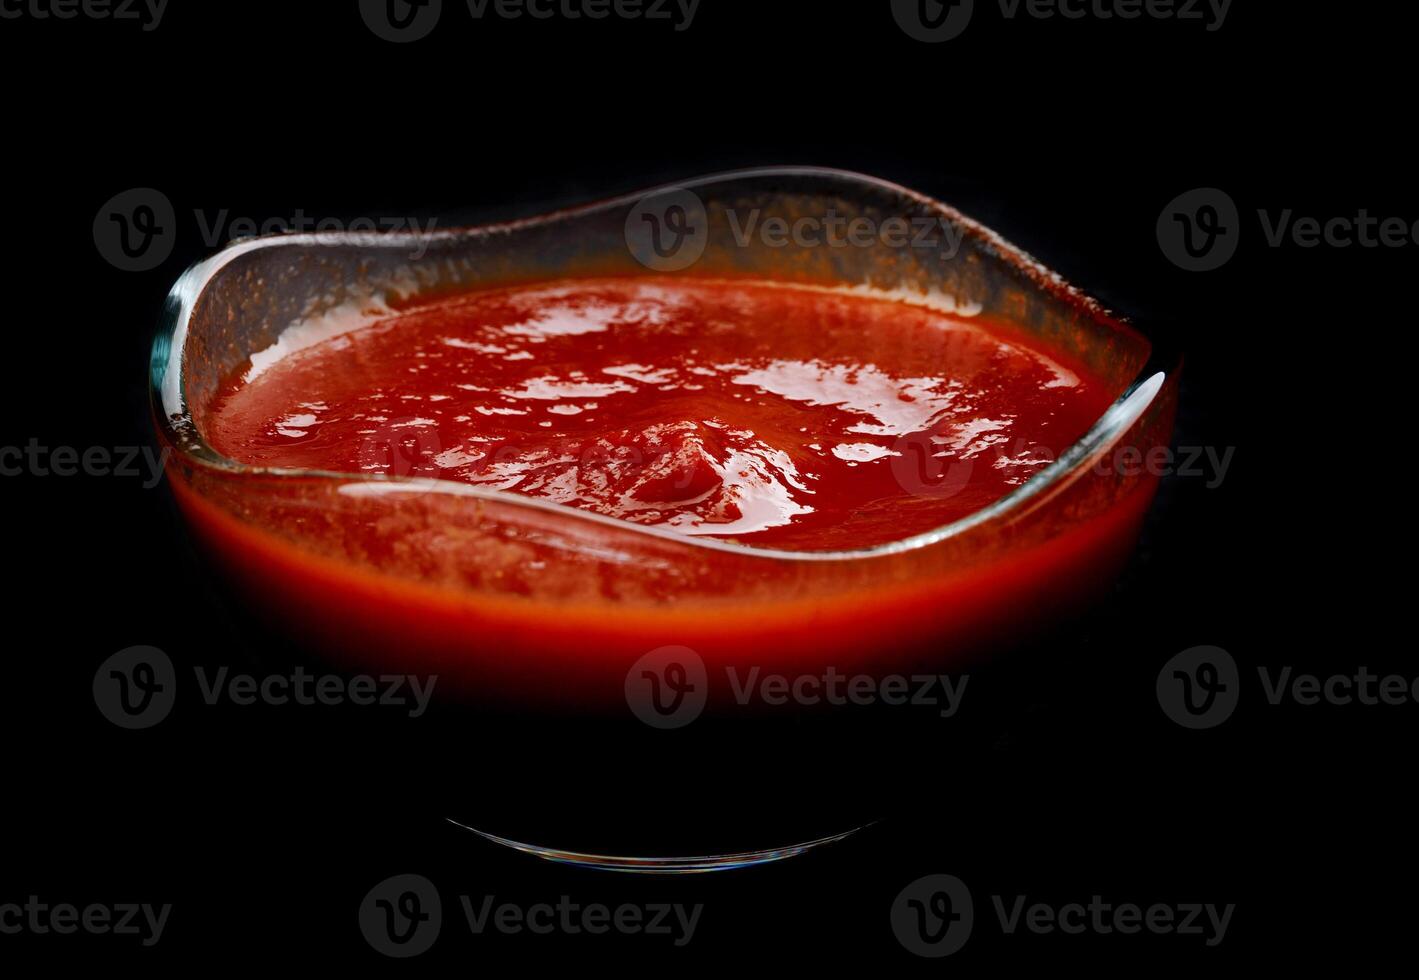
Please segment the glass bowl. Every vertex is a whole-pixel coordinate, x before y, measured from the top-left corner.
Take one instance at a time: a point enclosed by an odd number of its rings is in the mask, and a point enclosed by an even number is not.
[[[885,761],[901,755],[901,712],[850,706],[741,704],[731,681],[750,675],[907,677],[963,670],[1047,630],[1107,588],[1131,552],[1158,478],[1133,464],[1169,441],[1177,391],[1178,358],[994,234],[946,205],[885,181],[840,171],[794,168],[726,173],[516,222],[419,234],[293,234],[240,241],[186,271],[171,291],[152,353],[152,403],[174,494],[189,528],[236,591],[311,654],[348,671],[435,674],[444,708],[428,740],[451,747],[437,806],[459,824],[550,857],[594,864],[611,854],[653,869],[700,869],[774,859],[872,820],[908,795]],[[246,466],[217,454],[203,437],[203,424],[223,380],[299,325],[363,317],[461,290],[562,279],[650,273],[855,288],[898,295],[1026,333],[1036,347],[1085,364],[1118,394],[1113,403],[1078,442],[1008,496],[951,524],[880,546],[827,552],[784,551],[679,534],[419,472],[339,473]],[[878,233],[839,247],[812,238],[744,236],[742,216],[755,212],[797,227],[830,214],[865,228],[936,228],[935,246]],[[911,493],[949,494],[955,478],[908,445],[893,468]],[[885,778],[846,785],[846,765],[877,767]],[[418,575],[392,570],[383,559],[397,548]],[[960,739],[934,712],[929,738]],[[673,680],[693,696],[672,698],[658,686]]]

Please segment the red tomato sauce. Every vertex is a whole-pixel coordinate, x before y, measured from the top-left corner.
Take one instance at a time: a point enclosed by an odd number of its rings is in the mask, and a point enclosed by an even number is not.
[[[229,380],[203,425],[210,445],[232,459],[252,465],[344,472],[433,476],[560,503],[633,523],[773,548],[815,552],[867,548],[941,527],[1010,493],[1080,437],[1118,394],[1080,365],[1046,354],[1007,326],[852,291],[756,283],[647,277],[559,282],[460,294],[359,323],[300,327]],[[922,467],[940,476],[924,489]]]

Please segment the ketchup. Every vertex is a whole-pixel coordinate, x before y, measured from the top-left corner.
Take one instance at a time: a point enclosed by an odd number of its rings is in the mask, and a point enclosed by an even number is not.
[[[299,326],[228,381],[204,424],[213,448],[236,461],[260,466],[437,477],[547,500],[633,523],[778,549],[824,551],[868,548],[930,530],[983,508],[1024,483],[1083,434],[1117,394],[1078,364],[1064,364],[1006,326],[853,290],[732,281],[647,277],[556,282],[459,294],[371,319]],[[942,478],[923,484],[922,467]]]

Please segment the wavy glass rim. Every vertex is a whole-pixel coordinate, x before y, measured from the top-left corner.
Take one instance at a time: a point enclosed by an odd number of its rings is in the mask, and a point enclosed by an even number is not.
[[[1139,332],[1151,347],[1144,367],[1082,437],[1015,490],[980,509],[938,528],[870,548],[827,551],[792,551],[691,535],[634,523],[542,499],[440,478],[361,474],[327,470],[250,466],[223,456],[210,446],[192,421],[182,377],[183,350],[195,304],[218,273],[237,258],[258,250],[289,245],[348,246],[397,245],[487,237],[634,204],[647,196],[753,178],[824,177],[863,184],[908,197],[943,214],[1029,278],[1038,289],[1051,292],[1094,318],[1137,331],[1136,325],[1110,314],[1096,301],[1001,236],[944,203],[900,185],[852,171],[815,167],[777,167],[734,170],[673,182],[616,197],[513,221],[424,232],[363,232],[276,234],[239,241],[192,265],[178,279],[168,294],[150,360],[150,392],[153,410],[168,439],[189,460],[212,469],[255,476],[330,480],[371,493],[437,493],[470,497],[562,515],[569,520],[600,524],[697,548],[786,561],[811,562],[860,560],[918,550],[960,535],[980,525],[1002,517],[1078,475],[1145,413],[1175,367],[1175,359],[1161,351],[1156,337]]]

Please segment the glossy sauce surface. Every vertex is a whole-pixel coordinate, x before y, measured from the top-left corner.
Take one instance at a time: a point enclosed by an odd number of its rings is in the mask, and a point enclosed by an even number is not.
[[[203,427],[214,449],[237,461],[265,466],[439,477],[532,496],[641,524],[790,550],[843,550],[869,547],[933,529],[977,510],[1019,486],[1088,430],[1116,394],[1079,367],[1046,355],[1013,331],[927,307],[856,292],[750,282],[648,277],[570,281],[470,293],[365,320],[298,327],[228,382]]]

